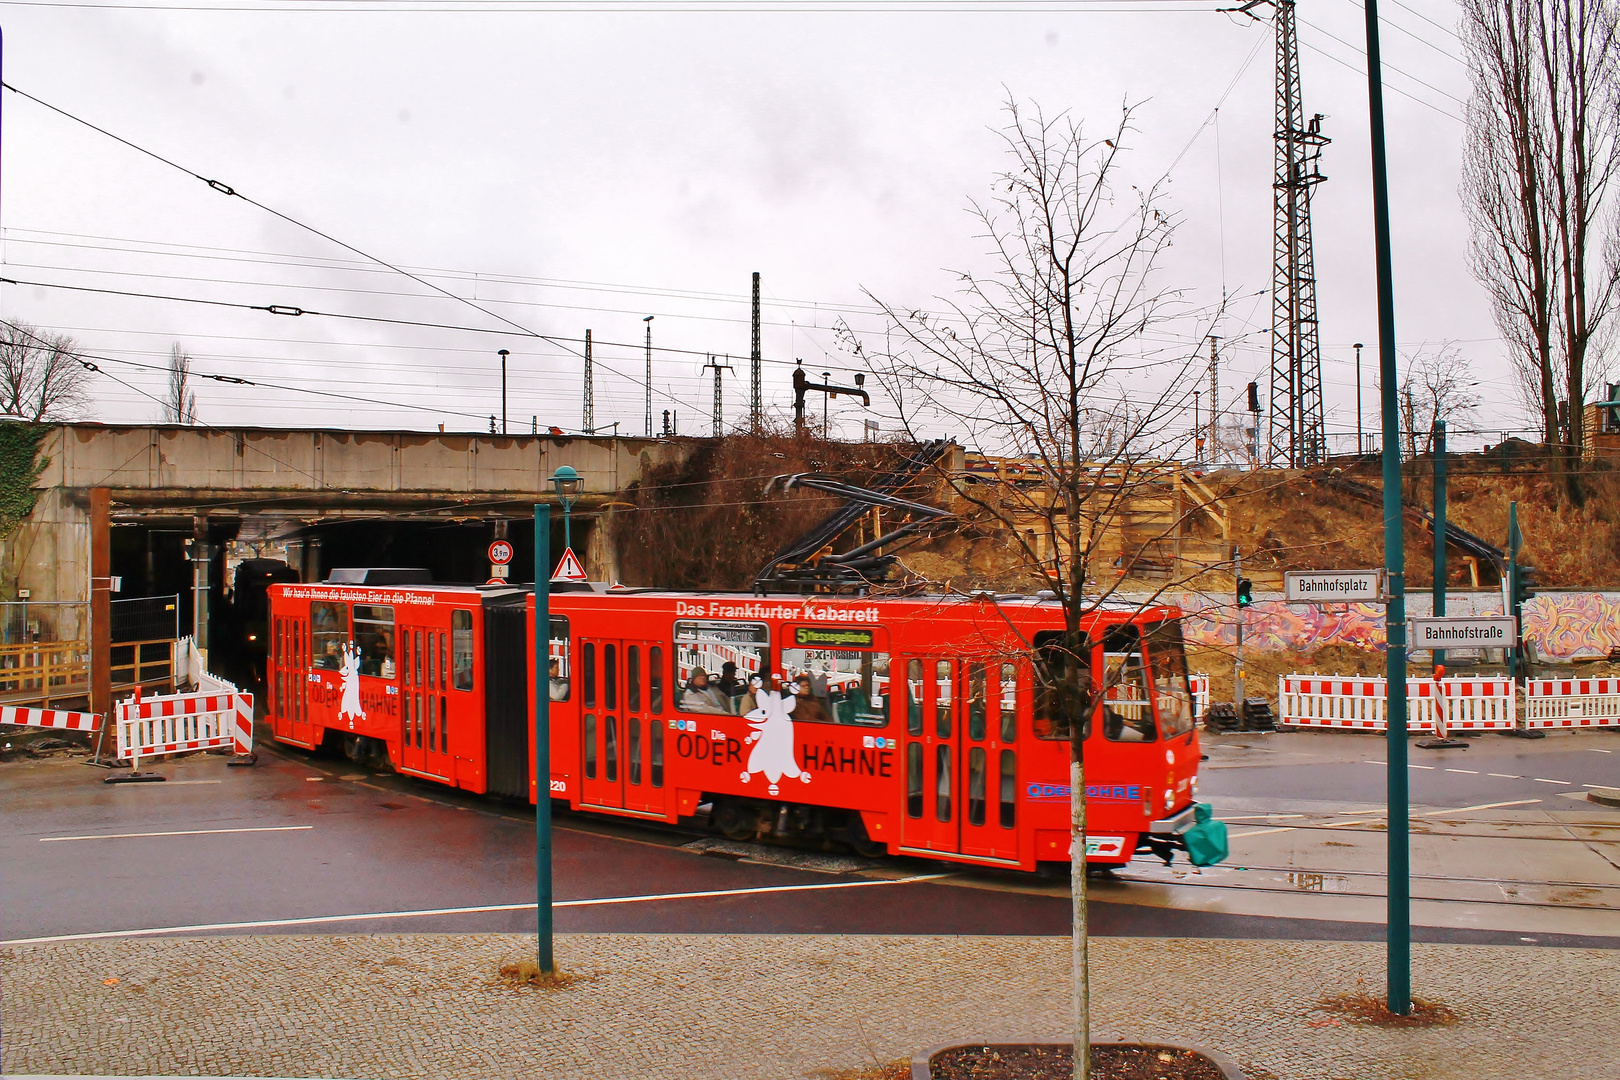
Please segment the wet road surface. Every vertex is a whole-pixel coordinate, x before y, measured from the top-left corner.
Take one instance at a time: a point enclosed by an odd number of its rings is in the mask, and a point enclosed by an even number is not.
[[[157,766],[172,779],[163,784],[103,785],[103,771],[64,760],[0,765],[0,801],[8,826],[0,841],[7,872],[0,880],[0,936],[6,940],[135,932],[246,933],[409,931],[522,931],[534,927],[534,826],[529,808],[466,797],[398,777],[367,775],[340,761],[264,751],[254,769],[226,769],[222,759],[200,756]],[[756,859],[719,858],[682,849],[694,836],[661,827],[558,814],[554,844],[558,931],[1048,935],[1068,932],[1070,902],[1061,885],[1024,875],[963,873],[961,867],[915,859],[853,860],[839,873]],[[1131,886],[1107,882],[1090,906],[1091,929],[1099,935],[1377,940],[1382,926],[1343,919],[1278,917],[1133,901]],[[1381,768],[1351,760],[1206,771],[1203,797],[1269,795],[1377,801],[1383,780]],[[1520,769],[1575,780],[1587,775],[1580,749],[1532,756]],[[1471,804],[1521,789],[1478,786],[1479,778],[1445,775],[1431,794]],[[1418,927],[1417,940],[1520,943],[1520,933],[1462,927]],[[1616,938],[1537,933],[1539,943],[1620,946]],[[1495,772],[1512,773],[1514,747],[1503,754],[1475,755],[1468,769],[1489,758]]]

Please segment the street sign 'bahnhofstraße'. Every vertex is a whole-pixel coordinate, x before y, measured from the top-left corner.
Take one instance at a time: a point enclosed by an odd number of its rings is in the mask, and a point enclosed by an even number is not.
[[[1414,649],[1451,648],[1511,648],[1517,645],[1516,621],[1510,616],[1460,616],[1454,617],[1419,618],[1410,620],[1409,646]]]
[[[1384,598],[1383,571],[1378,569],[1364,570],[1286,572],[1284,576],[1285,598],[1288,602],[1322,603],[1381,602]]]

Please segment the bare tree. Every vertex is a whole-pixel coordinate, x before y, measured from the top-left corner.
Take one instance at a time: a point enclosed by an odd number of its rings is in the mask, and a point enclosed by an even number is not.
[[[190,387],[190,375],[191,357],[183,351],[179,343],[174,343],[171,347],[168,369],[168,392],[163,404],[163,419],[164,423],[196,424],[196,398]]]
[[[1451,422],[1464,411],[1479,406],[1481,399],[1474,389],[1477,384],[1469,375],[1471,364],[1453,343],[1443,342],[1437,347],[1422,347],[1409,359],[1407,372],[1399,388],[1400,407],[1408,442],[1408,456],[1412,457],[1433,452],[1433,427],[1437,421]]]
[[[41,332],[37,327],[21,322],[0,322],[0,413],[34,422],[72,420],[80,417],[88,405],[90,372],[78,358],[72,338]]]
[[[1620,0],[1464,0],[1462,27],[1472,84],[1462,190],[1473,226],[1472,254],[1475,274],[1490,294],[1498,327],[1509,344],[1524,394],[1549,446],[1562,446],[1567,467],[1577,462],[1584,444],[1583,405],[1611,359],[1601,353],[1609,335],[1607,324],[1620,300],[1620,212],[1613,184],[1620,169]],[[1582,497],[1571,470],[1568,494],[1577,501]]]
[[[843,343],[867,361],[898,406],[908,434],[944,423],[963,434],[958,441],[1018,460],[1016,481],[983,484],[944,474],[957,496],[994,524],[1030,575],[1052,590],[1064,613],[1065,632],[1019,644],[1037,673],[1037,712],[1071,741],[1071,781],[1075,1077],[1088,1076],[1090,1031],[1087,951],[1084,733],[1115,671],[1092,672],[1091,618],[1118,587],[1120,575],[1101,570],[1115,553],[1122,572],[1143,552],[1121,542],[1118,521],[1124,503],[1154,479],[1155,467],[1185,435],[1183,420],[1193,384],[1181,378],[1196,361],[1202,330],[1167,348],[1153,331],[1183,313],[1179,295],[1159,285],[1158,264],[1175,231],[1159,186],[1127,187],[1119,174],[1135,111],[1129,105],[1105,137],[1087,137],[1078,121],[1007,102],[1003,136],[1011,165],[995,178],[991,200],[971,203],[969,212],[988,247],[989,271],[959,273],[960,289],[941,315],[897,307],[873,297],[889,317],[898,347],[880,351],[847,332]]]

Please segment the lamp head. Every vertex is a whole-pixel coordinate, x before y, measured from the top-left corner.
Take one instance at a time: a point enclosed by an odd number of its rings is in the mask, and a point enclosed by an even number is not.
[[[581,492],[582,478],[572,466],[564,464],[558,467],[551,479],[552,484],[554,489],[566,508],[571,506]]]

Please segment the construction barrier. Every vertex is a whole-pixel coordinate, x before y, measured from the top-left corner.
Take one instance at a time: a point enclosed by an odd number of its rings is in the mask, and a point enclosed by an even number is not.
[[[1525,727],[1530,728],[1562,728],[1620,726],[1620,679],[1612,678],[1591,679],[1527,679]]]
[[[0,707],[0,724],[77,731],[95,732],[100,729],[101,717],[96,713],[14,707]]]
[[[1387,731],[1385,677],[1302,676],[1292,675],[1279,677],[1279,724],[1291,727],[1375,731]],[[1412,732],[1434,732],[1436,708],[1444,708],[1447,727],[1454,731],[1513,730],[1516,722],[1516,695],[1513,681],[1503,678],[1451,678],[1440,680],[1410,678],[1407,683],[1408,706],[1407,731]]]
[[[169,695],[142,700],[138,698],[118,704],[116,712],[117,759],[130,761],[137,769],[142,758],[207,749],[231,748],[243,758],[252,754],[253,698],[223,681],[205,675],[205,693]]]
[[[1194,716],[1201,719],[1206,715],[1209,706],[1210,688],[1210,675],[1201,673],[1194,673],[1189,675],[1189,682],[1194,704]]]

